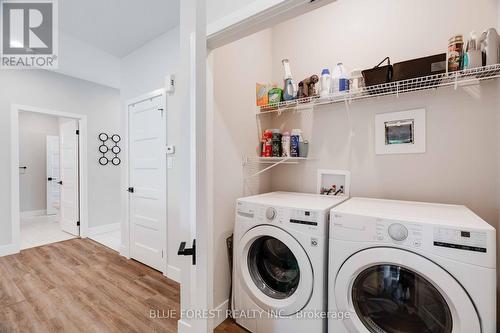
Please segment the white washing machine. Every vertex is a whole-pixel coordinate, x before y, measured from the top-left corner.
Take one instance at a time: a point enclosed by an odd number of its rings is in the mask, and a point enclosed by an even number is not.
[[[347,198],[320,195],[282,192],[275,192],[239,199],[237,203],[234,237],[233,314],[237,323],[253,333],[321,333],[327,331],[327,320],[318,316],[321,312],[325,313],[327,308],[327,268],[329,212],[332,207],[343,202]]]
[[[496,230],[464,206],[358,198],[353,198],[331,210],[329,277],[329,310],[333,313],[347,311],[351,317],[343,320],[329,319],[329,333],[383,333],[496,333]]]

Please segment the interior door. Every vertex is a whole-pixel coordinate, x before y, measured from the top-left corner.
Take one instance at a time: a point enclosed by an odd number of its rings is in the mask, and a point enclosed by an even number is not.
[[[47,184],[47,215],[55,215],[59,213],[60,203],[60,190],[58,182],[60,177],[60,140],[59,136],[47,136],[46,142]]]
[[[78,129],[78,121],[71,119],[61,119],[59,124],[60,128],[60,178],[58,182],[60,189],[60,225],[62,230],[74,235],[79,236],[79,148],[79,143],[77,131]]]
[[[130,257],[160,271],[166,272],[166,263],[164,259],[166,244],[166,130],[166,111],[165,94],[162,93],[144,101],[129,106],[129,187],[130,197],[129,201],[130,215]]]

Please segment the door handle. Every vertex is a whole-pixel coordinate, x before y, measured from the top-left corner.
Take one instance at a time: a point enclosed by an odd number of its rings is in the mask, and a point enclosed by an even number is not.
[[[62,186],[63,185],[63,181],[58,181],[57,183]]]
[[[130,193],[134,193],[135,190],[134,187],[130,187],[126,190]]]
[[[192,256],[192,264],[195,265],[196,265],[196,239],[194,239],[193,242],[193,244],[191,248],[186,248],[186,242],[181,242],[178,251],[178,255],[181,256]]]
[[[47,179],[48,181],[52,181],[55,180],[51,177],[48,177]]]

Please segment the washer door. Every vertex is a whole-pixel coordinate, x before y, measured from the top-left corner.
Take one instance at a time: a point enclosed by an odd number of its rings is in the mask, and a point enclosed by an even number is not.
[[[353,316],[344,322],[351,332],[392,333],[465,333],[480,332],[480,322],[472,301],[462,287],[450,274],[430,260],[411,252],[392,248],[373,248],[356,253],[343,264],[335,280],[335,291],[336,301],[339,311],[349,311]]]
[[[258,226],[251,229],[244,235],[239,243],[238,252],[241,261],[240,270],[244,285],[247,292],[255,303],[262,309],[268,311],[276,311],[281,316],[290,316],[303,309],[307,304],[312,294],[313,288],[313,271],[311,263],[304,249],[296,239],[282,229],[272,226]]]

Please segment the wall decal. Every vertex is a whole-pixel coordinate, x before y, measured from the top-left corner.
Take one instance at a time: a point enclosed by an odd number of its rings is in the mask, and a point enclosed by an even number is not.
[[[98,149],[100,154],[103,154],[99,159],[99,164],[103,166],[108,165],[110,161],[112,165],[117,166],[121,164],[121,160],[118,156],[122,149],[117,145],[121,140],[120,135],[116,134],[111,135],[111,136],[105,133],[100,133],[97,139],[101,141],[101,144]]]

